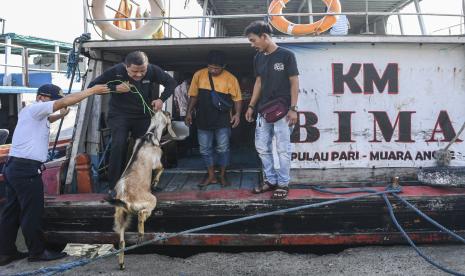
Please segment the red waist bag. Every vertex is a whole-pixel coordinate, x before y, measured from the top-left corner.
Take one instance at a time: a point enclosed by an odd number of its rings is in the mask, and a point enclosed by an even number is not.
[[[268,123],[273,123],[279,120],[285,116],[287,115],[289,109],[287,103],[287,101],[283,98],[277,98],[272,100],[260,107],[258,111]]]

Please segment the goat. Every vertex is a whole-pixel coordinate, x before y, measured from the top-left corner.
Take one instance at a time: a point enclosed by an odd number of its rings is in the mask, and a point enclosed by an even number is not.
[[[176,137],[171,125],[171,117],[168,112],[158,111],[152,117],[150,126],[145,134],[136,141],[132,155],[121,177],[116,184],[115,188],[116,192],[116,198],[109,203],[115,205],[114,226],[114,231],[119,233],[120,243],[119,265],[121,270],[125,269],[124,262],[124,254],[125,242],[124,237],[125,231],[129,225],[132,214],[137,214],[138,218],[138,227],[139,241],[142,240],[144,233],[144,224],[146,220],[151,214],[157,203],[157,198],[150,192],[158,183],[163,170],[161,159],[162,152],[160,142],[161,138],[166,128],[172,137]],[[152,174],[156,172],[153,182],[152,181]]]

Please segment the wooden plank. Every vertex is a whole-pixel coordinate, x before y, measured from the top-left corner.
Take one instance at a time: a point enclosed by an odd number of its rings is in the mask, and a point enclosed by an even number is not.
[[[90,111],[90,118],[89,126],[87,130],[87,136],[85,148],[86,148],[86,152],[90,155],[97,155],[99,151],[100,141],[100,121],[102,106],[102,96],[98,95],[94,95],[93,98],[92,107]],[[101,68],[101,63],[97,66]]]
[[[204,174],[192,173],[190,173],[188,179],[180,191],[200,191],[200,189],[198,186],[199,183],[204,180],[205,176]]]
[[[230,173],[227,173],[226,176],[230,184],[230,186],[226,187],[222,187],[222,189],[226,190],[239,189],[241,185],[242,172],[234,172]]]
[[[243,172],[242,175],[242,179],[240,188],[243,189],[251,190],[259,184],[260,178],[259,173]]]
[[[222,188],[219,182],[215,184],[211,184],[207,186],[207,187],[202,190],[204,191],[215,191],[222,190]]]
[[[399,177],[401,181],[417,181],[417,176],[418,168],[376,168],[372,169],[366,168],[345,168],[341,169],[328,169],[324,170],[318,169],[291,169],[291,184],[317,184],[358,183],[375,183],[380,182],[387,183],[391,183],[393,177]]]
[[[164,192],[171,192],[178,191],[182,188],[186,181],[189,176],[189,174],[176,174],[171,180],[168,184],[164,189]]]
[[[157,189],[163,191],[167,187],[169,183],[175,175],[176,174],[162,173]]]
[[[163,241],[152,243],[157,245],[214,246],[274,246],[303,245],[340,245],[345,244],[349,245],[386,244],[400,244],[405,242],[403,236],[397,232],[359,233],[356,232],[352,233],[336,234],[330,233],[300,234],[211,234],[197,233],[182,235]],[[45,237],[48,242],[100,244],[104,243],[115,244],[120,240],[116,232],[65,231],[45,231]],[[417,231],[408,233],[415,243],[432,243],[457,242],[453,238],[446,234],[438,231]],[[128,245],[137,243],[139,238],[136,232],[126,232],[125,239]],[[175,233],[150,233],[146,232],[144,236],[144,240],[150,240],[162,235],[169,235]],[[465,231],[458,231],[457,234],[464,236]]]
[[[380,197],[376,196],[338,204],[323,206],[242,222],[205,231],[203,233],[232,234],[245,235],[250,234],[254,237],[264,234],[278,235],[285,234],[313,235],[324,234],[332,234],[335,238],[356,232],[360,234],[379,234],[385,232],[396,232],[387,212],[384,201]],[[260,200],[218,200],[219,193],[210,192],[206,200],[188,201],[166,201],[159,197],[159,203],[155,211],[146,223],[146,233],[155,232],[177,232],[188,229],[227,220],[271,211],[325,201],[326,199],[311,197],[305,199],[283,200],[272,200],[268,198]],[[107,203],[94,202],[93,204],[74,206],[70,204],[64,204],[60,206],[46,206],[45,219],[45,231],[67,231],[75,233],[81,231],[111,232],[113,221],[112,216],[115,208]],[[465,213],[465,203],[463,194],[459,196],[436,196],[431,198],[420,196],[410,199],[411,203],[445,226],[456,231],[465,231],[465,222],[462,218]],[[393,201],[396,214],[400,222],[408,232],[423,232],[436,231],[435,227],[423,219],[419,219],[415,212]],[[230,194],[236,192],[247,192],[246,191],[220,191],[224,194]],[[132,223],[128,232],[134,231],[136,227]]]
[[[76,119],[77,121],[73,134],[71,150],[70,157],[69,155],[70,163],[66,174],[65,189],[66,193],[72,192],[72,188],[71,186],[73,181],[75,166],[75,157],[78,152],[82,152],[87,128],[89,119],[88,115],[92,104],[93,96],[80,102]],[[85,87],[87,87],[92,80],[97,76],[101,74],[101,66],[97,65],[102,62],[92,59],[91,59],[89,63],[89,67],[90,73],[86,79]]]

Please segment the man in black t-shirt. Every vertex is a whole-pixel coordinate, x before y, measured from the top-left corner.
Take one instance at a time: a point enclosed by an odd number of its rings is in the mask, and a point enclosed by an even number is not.
[[[172,95],[177,84],[173,78],[158,66],[149,63],[147,55],[143,52],[139,51],[135,51],[128,54],[125,59],[124,63],[120,63],[110,68],[90,83],[89,87],[99,84],[107,84],[112,92],[110,100],[107,120],[111,133],[111,143],[109,167],[108,172],[110,196],[114,196],[114,188],[123,171],[126,158],[127,146],[127,140],[130,132],[134,140],[144,135],[150,125],[151,115],[150,109],[160,110],[167,99]],[[160,96],[156,95],[152,92],[154,83],[163,85],[165,89]]]
[[[273,123],[269,123],[264,119],[262,114],[258,112],[255,140],[255,145],[262,162],[265,176],[264,182],[253,190],[254,194],[273,190],[273,194],[272,198],[281,199],[287,197],[290,178],[290,147],[291,149],[290,136],[292,127],[297,121],[297,104],[299,84],[297,63],[294,54],[290,51],[276,45],[271,36],[272,30],[268,24],[262,21],[255,21],[245,29],[245,33],[251,44],[258,52],[254,59],[254,67],[256,79],[252,97],[246,113],[246,118],[249,122],[253,121],[253,117],[254,111],[276,99],[281,98],[287,104],[288,112],[284,117]],[[275,139],[279,162],[279,169],[275,169],[272,151],[273,139]]]

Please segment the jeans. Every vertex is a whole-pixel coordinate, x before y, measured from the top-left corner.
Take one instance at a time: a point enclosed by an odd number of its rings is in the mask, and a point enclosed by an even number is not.
[[[198,135],[199,149],[205,164],[208,168],[214,166],[213,138],[217,139],[216,140],[216,145],[215,149],[217,156],[217,165],[222,167],[226,167],[229,163],[229,156],[230,152],[229,143],[230,138],[231,130],[230,128],[221,128],[214,130],[206,130],[198,129]]]
[[[290,180],[290,169],[291,159],[290,161],[291,144],[290,140],[291,130],[285,117],[274,123],[268,123],[260,114],[257,119],[257,124],[255,134],[255,146],[262,163],[266,181],[273,185],[277,185],[281,187],[287,187]],[[272,141],[273,135],[276,140],[276,146],[279,162],[279,169],[275,169],[272,148],[273,144]]]

